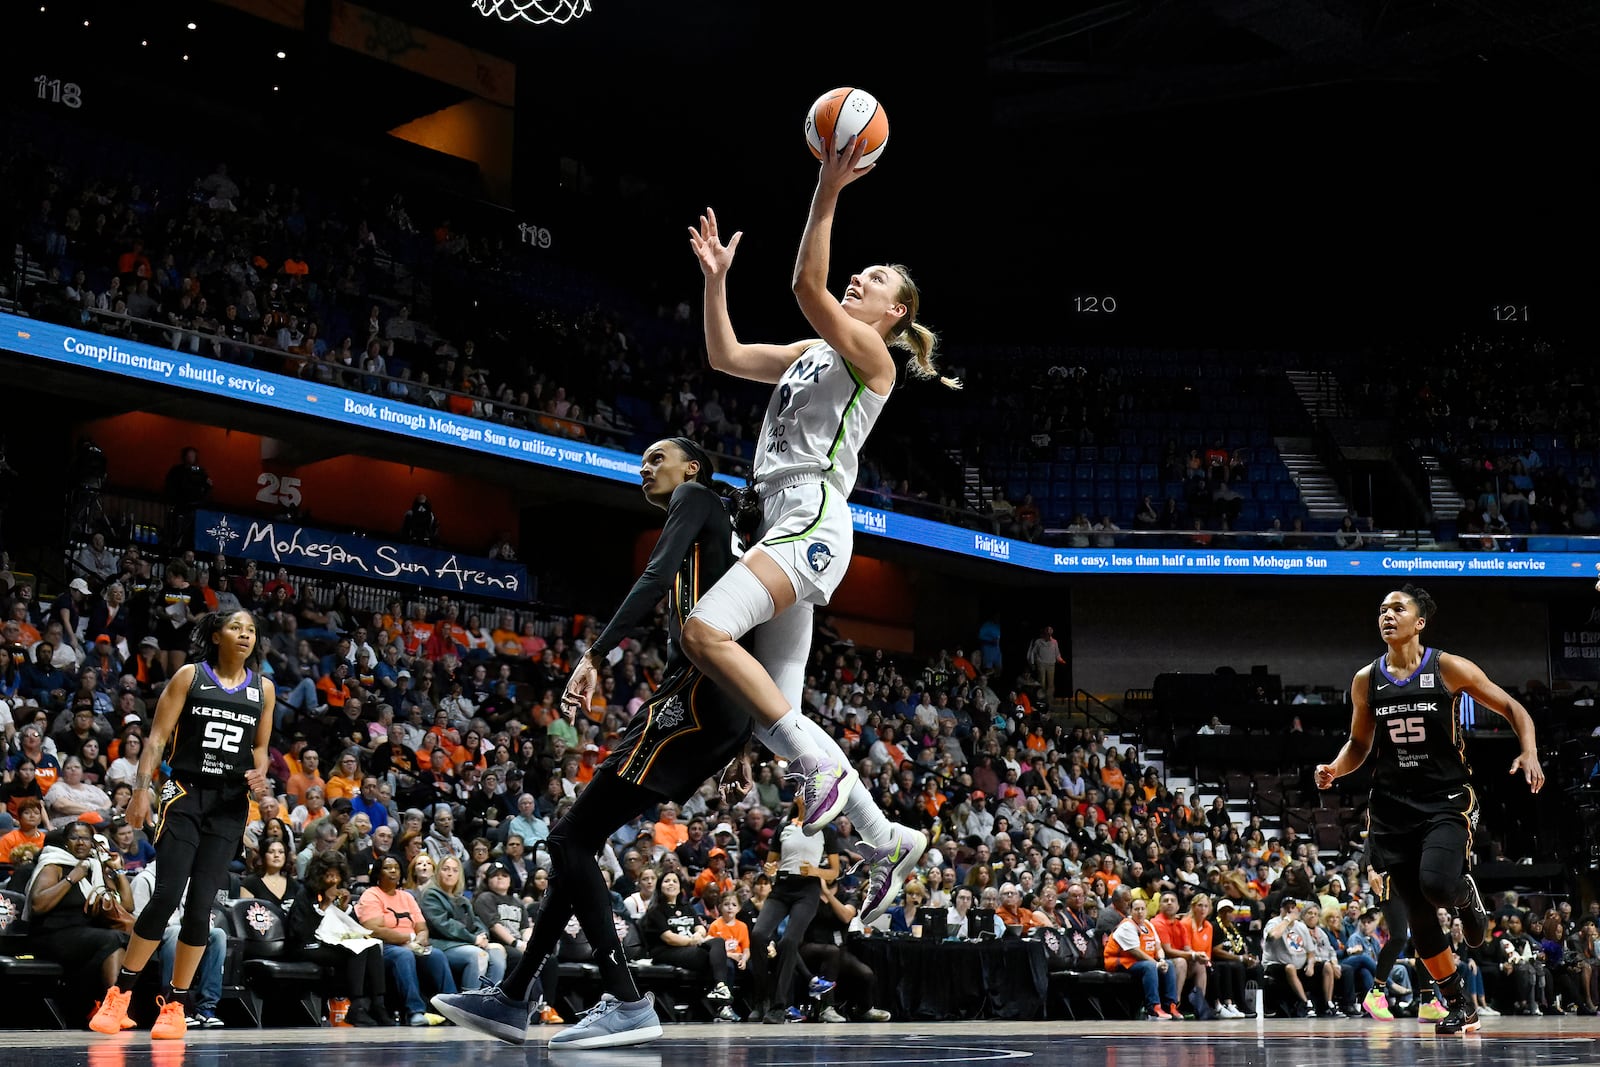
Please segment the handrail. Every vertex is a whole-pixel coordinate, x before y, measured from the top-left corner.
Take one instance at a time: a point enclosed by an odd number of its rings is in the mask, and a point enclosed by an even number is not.
[[[1086,720],[1098,726],[1115,727],[1119,725],[1120,716],[1117,711],[1094,694],[1078,686],[1073,695],[1072,700],[1073,711],[1083,714]],[[1104,710],[1107,716],[1103,721],[1094,714],[1096,706]]]

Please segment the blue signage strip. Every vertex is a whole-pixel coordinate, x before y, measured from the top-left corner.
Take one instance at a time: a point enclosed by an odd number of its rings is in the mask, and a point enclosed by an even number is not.
[[[632,454],[403,403],[162,348],[0,313],[0,344],[25,355],[254,404],[275,410],[303,414],[354,428],[380,431],[637,485],[639,458]]]
[[[1600,559],[1600,551],[1548,552],[1437,552],[1293,550],[1266,548],[1207,549],[1146,547],[1066,548],[1043,546],[851,504],[853,528],[859,532],[1049,573],[1068,574],[1134,574],[1271,575],[1338,577],[1399,576],[1409,578],[1447,576],[1542,577],[1590,580]]]
[[[425,547],[376,540],[301,526],[293,523],[256,520],[209,510],[196,511],[196,552],[222,553],[228,556],[361,577],[446,589],[459,594],[527,602],[532,600],[525,566],[517,563],[472,557]]]
[[[0,344],[24,355],[332,421],[355,428],[391,433],[615,481],[637,484],[639,458],[632,454],[437,411],[149,345],[0,313]],[[1047,573],[1195,574],[1345,576],[1473,576],[1571,578],[1591,576],[1600,557],[1600,540],[1543,537],[1530,540],[1528,552],[1438,552],[1156,548],[1051,548],[852,504],[853,525],[858,532]]]

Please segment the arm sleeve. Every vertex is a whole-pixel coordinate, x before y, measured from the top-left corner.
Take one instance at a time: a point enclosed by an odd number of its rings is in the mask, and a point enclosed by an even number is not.
[[[667,518],[655,548],[643,572],[592,647],[594,659],[602,659],[622,641],[623,637],[652,617],[655,605],[669,592],[675,574],[714,510],[722,508],[721,502],[713,490],[697,483],[685,483],[674,491],[669,504]]]

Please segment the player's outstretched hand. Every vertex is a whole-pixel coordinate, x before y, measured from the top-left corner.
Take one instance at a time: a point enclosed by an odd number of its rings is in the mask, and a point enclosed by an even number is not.
[[[1536,755],[1524,753],[1518,756],[1510,768],[1510,773],[1514,775],[1521,771],[1524,775],[1529,785],[1531,792],[1536,793],[1540,791],[1545,780],[1544,773]]]
[[[725,276],[730,267],[743,231],[734,233],[731,239],[725,244],[720,240],[715,212],[708,206],[706,212],[699,218],[699,228],[689,227],[691,248],[707,279],[717,279]]]
[[[717,783],[720,796],[724,804],[731,807],[742,801],[754,787],[753,775],[748,750],[731,761],[723,771]]]
[[[252,767],[244,773],[247,787],[254,798],[258,800],[267,795],[268,789],[266,776],[260,771]]]
[[[1336,777],[1333,766],[1329,764],[1319,764],[1315,770],[1315,782],[1318,790],[1326,790],[1330,788]]]
[[[871,172],[877,164],[869,164],[863,168],[860,161],[865,153],[866,142],[858,136],[852,137],[841,152],[824,153],[820,166],[819,185],[830,188],[836,191]]]

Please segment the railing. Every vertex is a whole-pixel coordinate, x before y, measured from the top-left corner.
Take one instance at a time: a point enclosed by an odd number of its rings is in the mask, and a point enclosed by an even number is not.
[[[1071,700],[1073,712],[1084,716],[1087,722],[1093,725],[1103,727],[1117,727],[1121,725],[1121,717],[1117,711],[1094,694],[1080,687],[1075,690]]]

